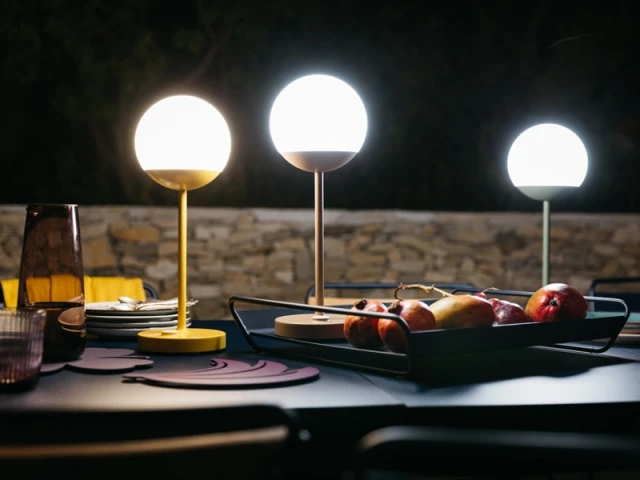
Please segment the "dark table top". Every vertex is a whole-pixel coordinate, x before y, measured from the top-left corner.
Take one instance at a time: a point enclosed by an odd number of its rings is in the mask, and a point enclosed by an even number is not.
[[[604,354],[594,354],[560,351],[551,348],[537,347],[495,353],[479,356],[472,362],[461,362],[456,365],[435,365],[433,372],[423,380],[410,380],[367,374],[367,378],[409,407],[462,406],[565,405],[640,402],[640,349],[614,347]]]
[[[319,379],[303,384],[279,387],[233,390],[210,390],[171,388],[140,383],[124,382],[121,374],[95,374],[66,370],[42,376],[36,389],[22,394],[0,394],[0,409],[23,409],[64,411],[65,410],[108,411],[221,407],[251,404],[271,404],[290,409],[321,409],[401,405],[400,401],[354,371],[332,367],[322,366]],[[187,370],[210,367],[212,358],[230,358],[254,363],[265,356],[253,352],[240,334],[234,322],[226,321],[198,322],[198,328],[214,328],[227,332],[227,348],[223,352],[189,355],[148,354],[154,362],[152,368],[154,372]],[[87,342],[89,347],[124,348],[136,349],[136,342],[134,338],[130,341],[103,340]],[[291,369],[309,364],[288,360],[284,361]]]
[[[542,408],[553,408],[564,417],[567,407],[574,413],[581,406],[606,408],[608,419],[615,413],[626,416],[631,407],[635,416],[627,425],[636,428],[640,421],[640,348],[629,346],[615,346],[604,354],[584,354],[537,347],[486,354],[472,361],[450,362],[446,365],[435,365],[428,376],[410,380],[317,364],[321,378],[311,382],[292,386],[239,390],[201,390],[163,387],[123,381],[121,374],[90,374],[67,370],[43,376],[35,390],[20,394],[0,394],[0,412],[23,411],[99,411],[110,412],[209,408],[256,404],[272,404],[288,409],[311,412],[319,418],[335,412],[371,412],[371,418],[382,424],[380,411],[404,411],[404,421],[437,422],[478,418],[477,409],[508,411],[514,408],[543,412]],[[227,349],[222,353],[191,355],[150,355],[154,362],[153,370],[157,372],[208,367],[213,357],[224,357],[254,361],[265,357],[251,350],[233,321],[199,321],[197,327],[222,329],[227,333]],[[103,341],[92,341],[88,346],[126,348],[135,348],[135,341]],[[292,368],[312,363],[287,359],[281,361]],[[584,411],[589,417],[580,421],[593,422],[593,415],[604,415],[603,411]],[[466,416],[462,411],[470,409],[474,411]]]

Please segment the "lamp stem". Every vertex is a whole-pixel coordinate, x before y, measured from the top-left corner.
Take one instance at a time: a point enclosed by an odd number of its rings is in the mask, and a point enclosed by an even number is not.
[[[549,285],[549,255],[550,233],[550,205],[548,200],[543,200],[543,240],[542,263],[542,286]]]
[[[324,208],[324,196],[323,192],[324,188],[324,172],[315,172],[315,252],[315,290],[316,304],[320,306],[324,306],[324,220],[323,216]],[[317,320],[329,320],[329,318],[324,312],[316,312],[313,318]]]
[[[178,241],[178,324],[177,329],[181,331],[186,329],[186,304],[187,282],[187,193],[187,189],[181,189],[179,196],[179,212],[178,221],[179,225],[178,232],[179,236]]]

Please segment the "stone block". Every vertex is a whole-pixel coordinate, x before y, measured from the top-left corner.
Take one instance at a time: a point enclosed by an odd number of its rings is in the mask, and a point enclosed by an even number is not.
[[[98,237],[102,237],[107,236],[108,232],[108,227],[106,223],[102,222],[98,223],[81,224],[80,228],[82,241],[84,241]]]
[[[167,259],[161,259],[157,261],[148,265],[145,270],[145,277],[153,280],[157,280],[161,281],[169,278],[177,276],[178,270],[178,265],[176,261],[172,261]]]
[[[294,279],[294,275],[293,271],[289,270],[278,270],[273,272],[273,276],[280,281],[285,284],[289,284],[293,283]]]
[[[178,210],[174,208],[170,208],[164,209],[156,208],[151,212],[150,219],[151,224],[157,228],[162,231],[169,229],[177,229],[178,223]]]
[[[178,254],[178,242],[161,242],[158,246],[158,256],[162,257],[165,256],[174,256]]]
[[[242,266],[246,271],[255,273],[263,271],[266,265],[266,257],[263,255],[247,255],[242,258]]]
[[[365,253],[356,252],[349,255],[348,258],[349,263],[356,266],[363,265],[365,266],[370,265],[382,265],[386,264],[386,260],[385,256],[381,254],[377,254]]]
[[[176,228],[168,228],[164,230],[163,229],[162,236],[164,239],[178,239],[178,229]]]
[[[302,250],[306,250],[306,246],[305,241],[301,238],[288,238],[275,242],[274,247],[276,251],[285,250],[297,251]]]
[[[235,231],[231,233],[228,239],[228,244],[232,247],[236,247],[249,242],[255,242],[262,239],[263,237],[261,232],[253,231],[249,231],[241,232]]]
[[[299,281],[309,281],[313,279],[315,274],[314,264],[314,260],[312,256],[308,252],[304,251],[298,251],[295,255],[295,261],[294,259],[295,269],[295,278]]]
[[[615,231],[611,239],[611,243],[619,245],[624,244],[636,243],[640,241],[640,227],[638,223],[634,223],[618,229]]]
[[[390,264],[401,260],[403,259],[403,256],[401,252],[398,248],[394,248],[390,250],[389,250],[387,254],[387,259]]]
[[[83,267],[90,269],[108,267],[117,267],[117,260],[107,236],[102,236],[82,241]]]
[[[346,250],[350,253],[357,252],[362,250],[366,250],[372,242],[372,237],[368,235],[356,234],[346,243]]]
[[[346,279],[351,282],[357,283],[364,282],[378,282],[383,275],[386,270],[385,266],[379,265],[381,266],[359,266],[349,267],[346,272]]]
[[[394,244],[390,242],[387,242],[383,243],[373,243],[369,245],[367,251],[371,253],[380,253],[385,254],[395,248]]]
[[[345,256],[347,248],[346,247],[346,242],[343,238],[329,237],[324,239],[324,248],[326,258],[342,258]],[[313,245],[310,245],[308,250],[313,251]]]
[[[476,261],[471,257],[464,257],[460,263],[459,270],[461,274],[468,274],[472,272],[476,269]]]
[[[421,274],[424,270],[425,266],[423,261],[413,260],[398,260],[400,261],[390,262],[389,268],[394,271],[398,272],[401,274]]]
[[[395,244],[411,248],[419,252],[425,252],[428,248],[428,243],[424,239],[417,236],[409,235],[399,235],[393,239]]]
[[[225,262],[221,259],[206,259],[196,262],[194,275],[206,280],[217,280],[221,279],[224,275],[225,269]]]
[[[23,241],[22,236],[14,235],[10,235],[9,237],[2,240],[2,248],[7,254],[20,256],[22,251],[22,243]]]
[[[192,282],[188,287],[190,291],[190,296],[198,300],[218,299],[222,297],[221,291],[221,287],[218,285],[210,283],[202,284],[194,283]]]
[[[129,265],[127,266],[123,266],[120,273],[126,277],[138,277],[146,280],[144,277],[145,273],[143,265]],[[114,269],[110,269],[105,272],[104,271],[100,274],[109,276],[114,275],[118,275],[118,272]]]
[[[153,243],[157,242],[160,237],[160,231],[155,227],[150,226],[130,227],[128,225],[122,227],[118,226],[111,229],[111,235],[119,240],[130,242]]]
[[[458,278],[457,271],[454,269],[444,269],[440,270],[432,270],[425,272],[423,278],[423,282],[432,283],[442,283],[463,282],[467,282],[467,280],[462,280]]]
[[[403,247],[399,247],[398,250],[400,257],[404,260],[408,260],[417,261],[421,259],[423,255],[419,252],[411,248]]]

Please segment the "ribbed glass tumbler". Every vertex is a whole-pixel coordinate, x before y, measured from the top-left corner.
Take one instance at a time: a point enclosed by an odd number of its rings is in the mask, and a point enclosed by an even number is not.
[[[40,309],[27,311],[17,310],[0,310],[0,393],[28,391],[32,389],[38,384],[43,356],[44,329],[46,320],[46,312]]]

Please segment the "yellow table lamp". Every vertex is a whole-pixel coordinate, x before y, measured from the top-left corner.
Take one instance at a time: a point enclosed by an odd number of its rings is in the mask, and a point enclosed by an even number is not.
[[[178,325],[176,330],[147,330],[138,334],[138,346],[142,351],[166,353],[194,353],[220,350],[226,347],[226,335],[222,330],[187,328],[186,320],[187,316],[187,191],[201,188],[216,179],[226,166],[231,150],[231,138],[229,129],[222,115],[209,103],[199,98],[185,95],[178,95],[163,99],[151,106],[141,117],[135,133],[135,150],[140,166],[154,181],[167,188],[179,191],[178,246]]]

